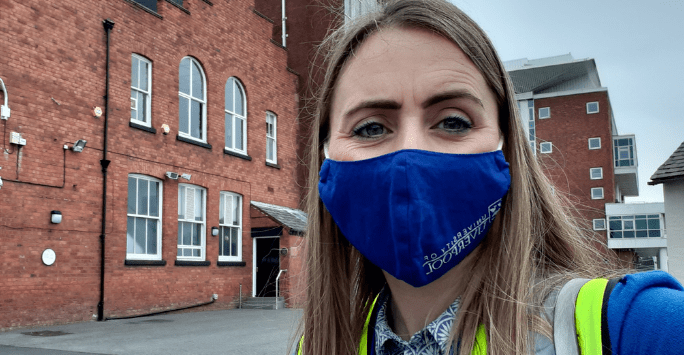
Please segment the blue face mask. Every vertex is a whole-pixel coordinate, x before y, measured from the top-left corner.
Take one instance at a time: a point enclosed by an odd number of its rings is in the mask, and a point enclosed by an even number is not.
[[[502,200],[510,186],[509,166],[500,150],[476,154],[449,154],[418,150],[401,150],[389,154],[365,160],[345,162],[326,159],[321,168],[318,187],[321,200],[348,241],[373,263],[396,278],[416,287],[424,286],[439,278],[461,261],[483,240],[501,206]]]

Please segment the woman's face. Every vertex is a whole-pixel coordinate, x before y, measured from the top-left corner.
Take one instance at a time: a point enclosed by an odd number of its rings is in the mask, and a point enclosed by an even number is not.
[[[422,29],[401,28],[381,30],[370,36],[346,63],[339,77],[332,100],[330,127],[329,155],[331,159],[342,161],[362,160],[404,149],[416,149],[447,153],[477,153],[493,151],[497,149],[500,138],[496,100],[478,69],[454,43],[438,35]]]

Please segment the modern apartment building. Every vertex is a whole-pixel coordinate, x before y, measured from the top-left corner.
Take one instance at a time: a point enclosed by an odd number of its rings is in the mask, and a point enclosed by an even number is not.
[[[273,35],[285,21],[278,12],[273,19],[264,14],[271,9],[258,1],[159,0],[63,1],[4,1],[1,6],[0,66],[3,144],[0,166],[0,251],[3,261],[0,270],[0,328],[114,318],[189,307],[232,308],[249,297],[276,296],[276,286],[287,307],[302,302],[303,289],[299,284],[306,215],[299,209],[301,200],[298,115],[305,59],[295,60],[297,71],[290,67],[292,52],[288,46],[313,47],[313,39],[324,36],[326,25],[307,30],[297,12],[289,14],[292,33],[308,33],[307,39],[289,37],[288,44]],[[306,1],[292,1],[292,8],[305,8]]]
[[[539,158],[556,191],[566,194],[577,208],[586,222],[586,228],[593,230],[609,248],[617,251],[623,260],[641,265],[658,256],[665,240],[662,203],[658,206],[624,206],[624,196],[638,196],[638,162],[635,135],[618,133],[607,87],[602,87],[595,59],[575,59],[568,54],[559,56],[531,60],[523,59],[509,61],[505,64],[514,85],[521,117],[531,145]]]

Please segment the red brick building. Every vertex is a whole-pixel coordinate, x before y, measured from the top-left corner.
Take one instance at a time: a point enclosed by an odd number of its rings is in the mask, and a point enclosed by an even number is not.
[[[624,196],[638,196],[638,183],[635,135],[619,135],[613,113],[607,88],[601,86],[597,68],[594,59],[575,60],[569,55],[531,60],[524,59],[511,61],[505,63],[514,85],[523,124],[527,131],[530,142],[556,190],[568,196],[586,222],[583,227],[594,231],[604,244],[608,240],[605,204],[624,203]],[[623,257],[631,258],[631,253]]]
[[[288,49],[273,39],[275,22],[251,1],[165,0],[63,1],[58,4],[43,0],[1,1],[0,76],[5,85],[0,102],[6,98],[12,113],[3,121],[3,152],[0,161],[0,257],[0,328],[122,317],[205,304],[204,308],[231,308],[249,296],[275,296],[274,278],[284,269],[278,285],[288,307],[302,302],[301,271],[305,215],[299,210],[301,189],[298,183],[300,134],[297,119],[303,85],[297,71],[303,71],[300,58],[295,71],[288,65]],[[294,45],[313,46],[311,33],[305,40],[295,38]]]

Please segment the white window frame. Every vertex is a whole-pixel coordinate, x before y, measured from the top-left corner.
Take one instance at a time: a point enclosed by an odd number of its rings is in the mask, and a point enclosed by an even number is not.
[[[148,127],[151,127],[151,109],[152,91],[151,93],[152,85],[152,62],[146,58],[136,54],[132,54],[131,67],[131,73],[134,69],[133,67],[134,59],[138,59],[138,63],[145,62],[147,65],[148,88],[139,88],[139,82],[141,65],[138,65],[138,83],[133,83],[133,79],[131,76],[131,96],[132,96],[134,90],[135,92],[147,96],[146,104],[144,108],[145,116],[148,120],[146,122],[138,119],[131,116],[131,122]],[[136,102],[136,111],[139,111],[139,101],[136,94],[136,97],[131,97],[131,102]],[[133,105],[131,105],[131,110],[133,110]]]
[[[540,153],[545,154],[549,154],[553,152],[553,144],[550,142],[540,142]]]
[[[539,119],[547,119],[551,117],[550,114],[550,107],[542,107],[538,109],[538,115]],[[542,113],[544,112],[545,114]]]
[[[607,230],[606,223],[607,223],[605,218],[601,218],[603,219],[593,219],[593,230],[597,231],[606,230]],[[599,226],[596,225],[600,223],[603,223],[603,227]]]
[[[588,139],[588,146],[589,150],[594,150],[601,149],[601,138],[599,137],[593,137]],[[598,143],[598,147],[592,147],[592,140],[597,141]]]
[[[242,261],[242,220],[243,216],[242,205],[242,195],[233,192],[221,191],[220,194],[219,219],[219,250],[218,261]],[[231,230],[236,230],[237,241],[237,248],[236,255],[221,255],[223,251],[223,243],[225,243],[225,234],[226,229]],[[237,212],[237,218],[234,217],[233,211]],[[237,207],[237,210],[233,210],[232,207]]]
[[[587,114],[592,114],[599,113],[600,110],[598,101],[593,101],[595,102],[590,102],[586,103],[586,110]],[[591,104],[596,104],[596,110],[594,111],[590,110],[590,105],[593,105]]]
[[[202,261],[206,260],[206,202],[207,192],[205,188],[196,185],[186,184],[179,184],[178,197],[178,234],[181,235],[181,223],[189,223],[201,225],[200,232],[200,245],[196,246],[191,244],[181,244],[177,242],[177,260],[183,260]],[[186,218],[181,218],[181,208],[185,209],[184,213],[187,213],[187,189],[194,189],[193,197],[199,190],[202,194],[200,210],[203,217],[203,221],[198,221],[193,218],[191,219],[186,215],[182,215]],[[192,256],[178,255],[183,250],[200,250],[200,256]],[[186,191],[185,198],[181,198],[181,191]],[[194,215],[197,210],[195,208]]]
[[[194,57],[186,56],[181,61],[179,65],[179,74],[180,72],[180,67],[186,59],[190,60],[189,88],[190,94],[183,93],[180,89],[180,74],[178,79],[179,85],[179,132],[179,136],[204,143],[207,143],[207,120],[206,116],[207,104],[207,88],[206,77],[202,65]],[[201,137],[192,137],[192,127],[191,123],[192,117],[191,113],[193,100],[201,104],[200,124],[201,126]],[[192,87],[192,72],[193,64],[198,66],[202,79],[202,96],[201,98],[193,96]],[[180,128],[180,122],[181,118],[180,114],[180,98],[189,99],[187,121],[188,132],[182,132]]]
[[[267,128],[266,137],[266,161],[273,164],[277,164],[277,115],[270,111],[266,111],[266,124]],[[268,158],[269,154],[270,144],[271,140],[273,143],[273,149],[272,153],[273,159]],[[272,127],[272,133],[271,135],[268,128]]]
[[[590,168],[590,179],[593,180],[599,180],[603,179],[603,171],[602,167],[598,167],[594,168]],[[595,177],[594,174],[594,172],[598,172],[599,173],[599,177]]]
[[[163,189],[163,184],[161,180],[148,176],[137,174],[129,174],[128,178],[136,179],[136,199],[135,204],[137,213],[139,193],[139,180],[145,180],[151,182],[158,183],[159,188],[157,193],[158,201],[158,216],[151,216],[149,213],[149,191],[148,194],[148,214],[129,213],[127,209],[127,218],[143,218],[147,220],[157,220],[157,235],[155,236],[156,240],[157,249],[154,254],[142,253],[129,253],[129,238],[128,221],[127,224],[126,257],[127,260],[162,260],[162,223]],[[130,202],[130,195],[126,201]],[[135,240],[135,232],[134,230],[133,240]],[[130,182],[129,180],[127,187]]]
[[[603,187],[593,187],[595,188],[591,188],[591,199],[594,200],[601,200],[605,198],[604,191]],[[598,195],[595,193],[600,193],[600,196],[596,196]]]
[[[231,82],[233,86],[232,90],[233,94],[232,102],[234,107],[228,107],[224,101],[225,115],[231,115],[230,128],[227,122],[224,130],[230,129],[232,133],[232,141],[229,146],[224,137],[224,141],[225,149],[242,154],[247,155],[247,119],[248,115],[247,108],[247,101],[246,92],[242,83],[237,77],[230,77],[226,83],[226,88]],[[241,134],[242,134],[243,149],[239,149],[235,148],[235,136],[236,138],[235,125],[236,119],[239,119],[243,121],[242,130]],[[240,90],[242,94],[242,111],[244,115],[237,114],[235,109],[236,99],[236,90]]]

